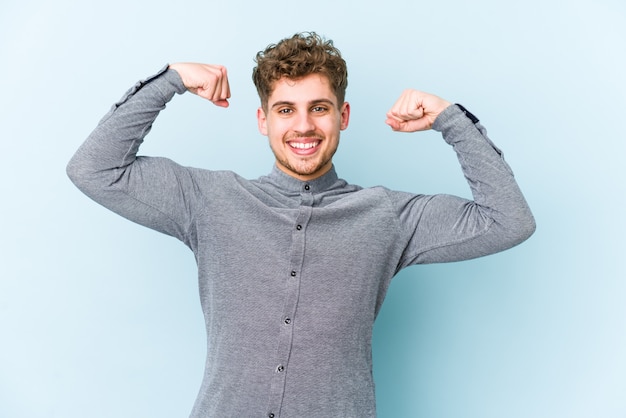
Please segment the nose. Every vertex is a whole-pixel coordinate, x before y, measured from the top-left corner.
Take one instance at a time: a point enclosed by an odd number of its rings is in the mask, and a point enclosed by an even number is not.
[[[297,132],[302,134],[310,132],[315,130],[314,118],[312,116],[309,112],[300,112],[294,119],[294,124],[293,129]]]

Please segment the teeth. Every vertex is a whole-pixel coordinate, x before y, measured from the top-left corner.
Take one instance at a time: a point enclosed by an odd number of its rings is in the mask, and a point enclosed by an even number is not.
[[[306,143],[292,142],[290,144],[291,147],[299,149],[310,149],[316,147],[319,143],[319,141],[315,141],[317,142]]]

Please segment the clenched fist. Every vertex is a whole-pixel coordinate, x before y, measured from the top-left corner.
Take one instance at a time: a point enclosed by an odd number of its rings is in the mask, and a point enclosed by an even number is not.
[[[228,100],[231,96],[226,67],[220,65],[193,63],[177,63],[169,65],[169,68],[176,71],[182,79],[183,83],[187,90],[197,95],[210,101],[216,105],[222,107],[229,107]]]
[[[411,89],[406,89],[387,114],[387,118],[386,122],[394,131],[405,132],[411,132],[427,130],[431,128],[438,115],[452,103],[441,98],[431,94]]]

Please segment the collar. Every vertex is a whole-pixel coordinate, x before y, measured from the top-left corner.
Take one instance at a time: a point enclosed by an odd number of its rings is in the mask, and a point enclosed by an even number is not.
[[[271,183],[275,185],[279,188],[289,193],[299,194],[302,193],[319,193],[330,189],[337,184],[338,180],[334,165],[333,165],[329,171],[320,177],[307,181],[303,181],[295,178],[285,173],[275,165],[268,175],[261,179]]]

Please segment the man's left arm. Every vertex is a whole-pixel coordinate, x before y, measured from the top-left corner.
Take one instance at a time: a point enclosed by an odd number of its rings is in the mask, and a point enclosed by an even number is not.
[[[507,249],[526,240],[535,231],[535,222],[529,207],[515,179],[511,169],[504,159],[502,153],[489,139],[484,128],[474,116],[460,105],[454,105],[436,96],[414,90],[406,90],[387,115],[387,123],[394,131],[413,132],[430,129],[441,132],[445,141],[454,148],[472,193],[473,201],[446,195],[438,195],[412,201],[404,206],[407,211],[403,215],[405,225],[411,225],[412,239],[403,264],[455,261],[483,256]]]

